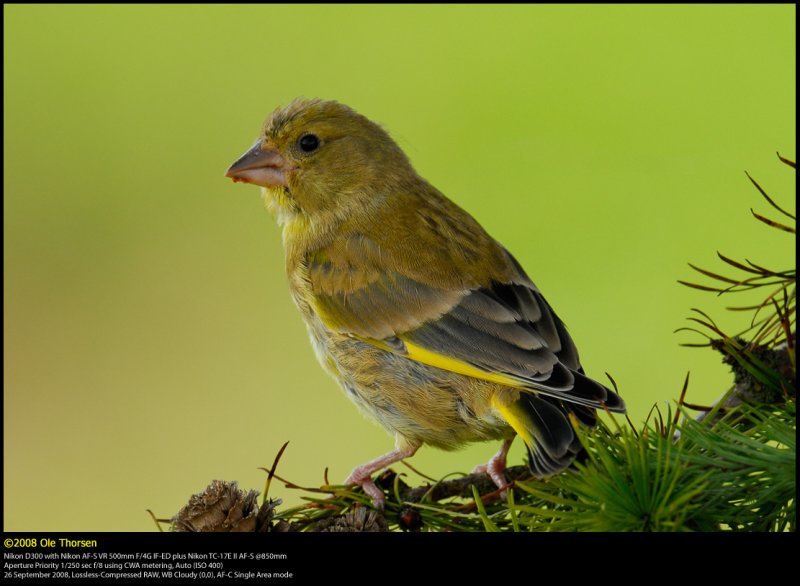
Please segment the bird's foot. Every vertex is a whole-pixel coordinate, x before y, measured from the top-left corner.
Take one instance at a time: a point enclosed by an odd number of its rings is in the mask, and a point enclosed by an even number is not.
[[[365,493],[372,498],[373,507],[383,512],[385,505],[385,496],[382,490],[379,488],[371,477],[371,472],[364,466],[356,467],[344,482],[344,484],[349,485],[355,484],[361,486]]]
[[[412,443],[406,442],[399,445],[401,446],[373,460],[355,468],[345,481],[345,484],[353,484],[360,485],[366,494],[372,498],[373,506],[379,510],[383,510],[385,503],[385,497],[383,492],[377,486],[371,477],[373,473],[396,462],[413,455],[422,443]]]
[[[490,459],[488,463],[479,465],[474,468],[472,474],[487,474],[499,489],[502,489],[500,494],[501,498],[505,498],[508,486],[504,473],[506,466],[507,455],[513,440],[504,440],[499,451]]]
[[[488,465],[484,463],[485,464],[481,464],[477,465],[472,469],[471,474],[476,475],[487,474]]]

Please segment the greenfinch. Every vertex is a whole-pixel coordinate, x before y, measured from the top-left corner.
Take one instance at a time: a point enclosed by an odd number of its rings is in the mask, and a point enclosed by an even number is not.
[[[517,261],[468,214],[415,172],[407,156],[382,127],[339,102],[299,98],[269,115],[255,144],[227,170],[226,177],[260,186],[265,203],[281,227],[290,293],[304,320],[319,361],[357,406],[395,436],[395,449],[354,469],[344,483],[361,485],[377,507],[383,504],[383,494],[371,478],[374,472],[414,454],[423,443],[450,450],[472,441],[501,440],[501,447],[488,463],[475,469],[488,473],[499,489],[507,486],[504,474],[508,450],[516,434],[527,446],[530,470],[535,477],[548,477],[566,468],[581,449],[571,418],[590,427],[596,423],[596,409],[625,412],[621,396],[585,375],[568,330]]]

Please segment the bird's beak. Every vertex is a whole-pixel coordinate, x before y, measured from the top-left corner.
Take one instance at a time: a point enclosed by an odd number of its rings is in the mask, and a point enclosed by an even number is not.
[[[287,162],[276,149],[266,147],[260,139],[255,145],[230,166],[225,175],[235,182],[243,181],[265,187],[287,186],[286,176]]]

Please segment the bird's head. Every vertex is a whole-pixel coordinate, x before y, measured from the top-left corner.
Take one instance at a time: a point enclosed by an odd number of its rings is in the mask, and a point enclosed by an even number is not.
[[[409,176],[416,177],[406,156],[383,128],[346,106],[334,101],[298,98],[269,115],[255,144],[227,170],[226,176],[234,180],[256,184],[264,188],[268,205],[280,219],[300,212],[312,220],[346,216],[358,206],[376,205],[381,198],[387,197]]]

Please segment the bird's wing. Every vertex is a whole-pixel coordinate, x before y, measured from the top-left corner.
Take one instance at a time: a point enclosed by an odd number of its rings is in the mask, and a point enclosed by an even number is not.
[[[494,243],[507,258],[506,274],[510,275],[503,283],[495,279],[483,286],[467,283],[457,287],[448,286],[435,278],[425,278],[423,270],[386,270],[387,266],[405,266],[401,263],[385,263],[379,245],[361,234],[341,248],[334,260],[323,254],[309,260],[307,268],[317,313],[328,328],[363,340],[416,361],[457,373],[526,390],[532,390],[577,404],[595,408],[604,406],[612,410],[624,410],[622,402],[616,394],[583,375],[575,347],[563,324],[509,253]]]

